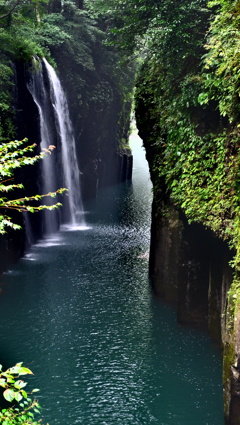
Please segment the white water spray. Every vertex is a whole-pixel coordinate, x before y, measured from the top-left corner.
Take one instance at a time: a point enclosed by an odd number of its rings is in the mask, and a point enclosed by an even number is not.
[[[52,128],[49,97],[45,86],[42,67],[41,63],[37,59],[33,59],[36,63],[37,70],[32,73],[28,88],[38,109],[39,115],[41,145],[41,150],[47,149],[49,145],[54,145],[55,143]],[[57,190],[56,173],[53,158],[47,154],[41,163],[42,169],[42,180],[41,185],[43,194]],[[56,231],[58,226],[58,219],[56,211],[52,211],[51,214],[45,210],[43,214],[44,218],[44,232],[48,234]],[[53,199],[46,197],[45,202],[49,205],[54,204]]]
[[[48,79],[47,86],[44,80],[43,66],[39,63],[39,71],[32,74],[28,88],[33,97],[34,101],[38,108],[40,120],[41,149],[45,149],[50,145],[56,145],[56,133],[60,142],[61,158],[61,166],[57,167],[52,156],[46,156],[43,161],[43,191],[47,192],[56,190],[59,179],[58,173],[62,173],[63,186],[68,189],[68,193],[64,197],[64,221],[73,226],[85,226],[85,222],[81,195],[80,182],[80,174],[77,161],[75,142],[73,131],[72,123],[70,118],[67,100],[59,79],[53,67],[48,63],[46,59],[43,60]],[[57,218],[54,212],[50,212],[46,211],[45,223],[46,233],[51,233],[56,231],[56,224]]]
[[[80,174],[77,161],[75,142],[73,131],[72,123],[70,118],[67,100],[59,79],[53,67],[48,63],[46,59],[43,59],[48,74],[50,85],[50,96],[55,113],[55,119],[61,142],[62,165],[64,176],[64,184],[69,191],[68,195],[69,197],[70,219],[70,224],[75,224],[80,221],[80,224],[84,224],[83,206],[82,203],[80,185]],[[76,220],[78,215],[80,216],[80,220]]]

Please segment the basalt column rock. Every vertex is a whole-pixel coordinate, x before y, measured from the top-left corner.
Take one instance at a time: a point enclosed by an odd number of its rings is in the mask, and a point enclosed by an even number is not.
[[[162,201],[162,212],[159,214],[159,206],[153,200],[152,213],[151,236],[149,270],[154,291],[158,295],[164,297],[165,300],[175,302],[177,301],[179,275],[179,252],[181,241],[182,225],[179,219],[178,213],[174,208],[167,206]]]
[[[214,339],[221,345],[224,328],[224,316],[226,309],[226,298],[232,279],[232,271],[229,263],[233,255],[225,243],[216,238],[213,233],[196,224],[189,225],[184,217],[169,203],[162,202],[161,206],[154,201],[153,205],[149,270],[154,291],[166,300],[176,303],[179,323],[187,324],[207,328]]]

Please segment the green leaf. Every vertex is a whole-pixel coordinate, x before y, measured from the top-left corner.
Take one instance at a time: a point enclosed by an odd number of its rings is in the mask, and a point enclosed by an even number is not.
[[[3,393],[4,398],[8,401],[11,402],[14,400],[16,394],[13,390],[9,389],[6,389]]]
[[[17,392],[16,394],[15,392],[15,400],[19,402],[22,400],[23,396],[22,397],[21,393]]]
[[[207,104],[209,101],[208,93],[203,93],[205,92],[201,93],[200,93],[198,97],[198,101],[200,104],[201,105]]]
[[[27,383],[21,380],[17,380],[19,381],[16,381],[14,385],[15,387],[15,388],[19,389],[24,388],[27,384]]]
[[[16,366],[12,368],[9,370],[13,373],[17,373],[18,375],[33,374],[31,370],[25,367],[20,366],[22,367],[20,367]]]
[[[28,395],[26,391],[24,390],[21,391],[23,397],[26,398],[28,397]]]
[[[7,383],[5,378],[0,378],[0,386],[5,387],[6,387]]]

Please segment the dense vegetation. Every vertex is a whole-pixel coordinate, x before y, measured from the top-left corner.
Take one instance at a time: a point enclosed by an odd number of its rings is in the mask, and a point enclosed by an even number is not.
[[[136,102],[136,110],[139,127],[143,137],[147,135],[148,143],[154,150],[151,160],[151,168],[154,179],[154,190],[159,198],[167,194],[175,205],[179,206],[186,214],[189,220],[200,222],[228,241],[236,251],[235,270],[239,269],[240,236],[239,209],[239,121],[240,117],[239,96],[240,92],[239,79],[240,72],[239,59],[239,48],[240,2],[227,0],[193,0],[189,1],[183,0],[180,4],[173,0],[153,1],[146,0],[114,1],[102,2],[98,0],[105,13],[109,13],[109,20],[115,24],[114,30],[110,30],[109,42],[115,44],[128,55],[138,51],[143,59],[137,83]]]
[[[76,122],[83,123],[87,116],[90,106],[94,104],[96,108],[101,109],[117,92],[122,94],[124,102],[129,102],[129,94],[132,90],[131,65],[120,66],[121,56],[115,48],[106,47],[104,43],[105,35],[105,21],[103,17],[99,18],[91,9],[91,2],[85,1],[84,3],[71,1],[15,1],[5,1],[0,7],[0,138],[6,140],[16,138],[16,119],[13,104],[15,95],[14,78],[14,63],[19,62],[31,63],[32,58],[36,56],[41,57],[45,56],[50,62],[57,64],[62,78],[66,82],[70,100],[70,106],[74,112]]]
[[[239,267],[239,168],[239,86],[239,44],[240,2],[227,0],[206,1],[202,0],[182,1],[179,5],[173,0],[156,1],[140,0],[127,2],[119,0],[113,9],[123,25],[121,29],[116,29],[110,37],[110,42],[118,36],[119,46],[126,52],[132,52],[136,48],[140,48],[144,59],[138,76],[136,99],[136,109],[139,127],[143,137],[147,136],[148,142],[154,150],[151,167],[154,178],[154,189],[160,198],[162,191],[170,197],[173,203],[181,208],[190,220],[201,222],[230,243],[237,251],[235,263],[236,271]]]
[[[130,53],[137,47],[141,49],[144,58],[137,84],[136,107],[139,118],[139,124],[143,123],[152,129],[150,133],[151,140],[159,154],[154,159],[153,167],[160,178],[155,180],[154,190],[161,190],[156,181],[162,182],[162,176],[171,199],[185,211],[190,220],[200,221],[224,238],[235,240],[233,246],[237,246],[238,232],[237,218],[238,214],[238,161],[237,148],[239,116],[239,1],[218,0],[209,2],[205,0],[182,1],[178,6],[174,0],[156,1],[139,0],[127,2],[121,1],[115,2],[114,11],[123,25],[121,29],[115,29],[110,36],[110,42],[118,36],[117,43],[125,52]],[[146,104],[147,116],[143,117],[140,110]]]
[[[22,380],[22,376],[32,374],[31,370],[22,366],[22,363],[18,363],[5,371],[2,370],[2,365],[0,365],[0,387],[4,388],[3,396],[8,402],[13,403],[10,408],[5,408],[0,411],[0,421],[2,425],[36,425],[40,424],[40,421],[35,420],[34,415],[40,413],[40,405],[34,397],[33,394],[39,389],[35,389],[30,392],[26,389],[27,382]]]
[[[157,199],[167,195],[175,205],[183,210],[190,221],[196,221],[211,229],[218,235],[229,242],[236,252],[234,263],[235,279],[230,292],[229,326],[233,326],[234,309],[237,305],[239,282],[240,225],[239,218],[239,74],[239,1],[225,1],[199,1],[183,2],[180,9],[173,8],[175,2],[167,1],[166,5],[172,5],[172,13],[167,13],[167,21],[162,13],[157,17],[161,23],[157,30],[157,37],[150,41],[149,52],[140,73],[137,91],[137,111],[143,134],[148,123],[148,141],[154,150],[152,161],[154,184]],[[143,111],[148,111],[144,120]]]
[[[68,86],[77,121],[82,123],[94,102],[97,110],[102,111],[106,100],[116,95],[115,86],[122,89],[124,103],[128,104],[131,85],[129,70],[136,59],[141,64],[138,76],[136,94],[136,113],[140,134],[148,146],[150,164],[156,203],[168,199],[185,213],[189,221],[200,222],[229,243],[236,253],[234,261],[235,278],[229,296],[228,325],[230,334],[234,332],[234,321],[240,301],[240,206],[239,137],[240,115],[239,99],[240,89],[240,38],[239,34],[240,16],[240,0],[234,0],[133,0],[100,0],[80,2],[51,0],[30,2],[21,0],[10,0],[0,7],[0,139],[13,138],[16,132],[14,113],[12,106],[13,92],[14,61],[28,61],[34,56],[46,56],[50,60],[56,59],[62,76]],[[126,122],[123,107],[122,125]],[[64,68],[71,61],[67,74]],[[103,44],[107,35],[107,45]],[[159,207],[159,215],[164,212]],[[229,357],[229,365],[233,359]]]
[[[138,127],[147,149],[153,183],[155,203],[158,207],[157,213],[160,217],[167,212],[163,205],[169,201],[184,212],[189,221],[200,223],[228,243],[235,253],[233,262],[234,278],[228,297],[228,309],[226,315],[226,334],[224,360],[225,411],[228,416],[230,385],[230,366],[236,363],[237,354],[234,345],[239,331],[240,309],[240,224],[239,183],[240,179],[239,164],[240,159],[239,144],[240,108],[239,110],[240,74],[239,49],[240,45],[240,0],[194,0],[186,1],[164,0],[160,2],[155,0],[123,0],[102,2],[109,13],[109,20],[115,24],[115,28],[109,35],[109,42],[118,44],[119,48],[127,54],[132,54],[138,50],[142,59],[137,82],[136,99],[136,114]],[[240,424],[240,419],[235,417],[234,423]]]
[[[239,214],[238,157],[239,113],[239,13],[240,1],[220,0],[211,1],[203,0],[181,1],[180,5],[173,0],[156,1],[142,0],[135,1],[111,0],[104,2],[98,0],[97,5],[104,13],[109,15],[109,22],[116,27],[109,32],[109,43],[118,45],[125,55],[131,55],[137,50],[143,59],[137,84],[136,107],[140,127],[148,128],[148,138],[158,154],[154,156],[152,169],[156,174],[154,190],[162,191],[162,180],[173,202],[184,210],[190,220],[198,221],[209,227],[222,237],[232,241],[235,248],[238,246],[239,232],[238,218]],[[144,118],[140,111],[144,106],[146,114]]]

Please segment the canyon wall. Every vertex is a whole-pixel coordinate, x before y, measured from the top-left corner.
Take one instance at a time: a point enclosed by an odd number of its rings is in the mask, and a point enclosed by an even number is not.
[[[55,51],[55,61],[59,60],[56,70],[60,77],[67,98],[74,134],[83,201],[88,198],[95,197],[99,188],[132,179],[132,155],[128,145],[128,139],[130,126],[131,104],[130,98],[127,100],[117,79],[113,77],[114,70],[108,72],[102,72],[100,63],[97,69],[83,71],[81,66],[73,71],[74,61],[69,57],[67,62],[62,63]],[[30,144],[37,143],[36,154],[40,151],[41,134],[40,129],[41,124],[38,108],[28,88],[32,73],[39,72],[32,66],[31,61],[26,62],[19,60],[12,65],[14,72],[13,76],[12,103],[14,114],[15,138],[19,140],[27,137]],[[22,255],[27,247],[41,238],[44,232],[43,213],[23,215],[14,212],[14,220],[24,228],[17,232],[10,229],[7,235],[0,238],[0,245],[1,257],[0,272],[4,271]],[[24,184],[24,192],[28,197],[32,194],[43,193],[41,178],[41,161],[35,165],[16,170],[15,180]],[[52,154],[53,160],[53,166],[57,171],[56,187],[51,187],[52,192],[63,185],[61,163],[60,165],[61,148],[57,131],[53,123],[51,131],[53,137],[47,144],[54,144],[56,148]],[[128,94],[130,95],[133,85],[133,73],[130,69],[126,76],[128,80]],[[82,79],[82,85],[78,86],[76,81],[67,78],[69,72],[77,72],[77,77]],[[56,212],[54,218],[58,229],[60,222],[60,214]],[[108,88],[108,95],[105,95],[104,86]],[[102,95],[96,94],[96,90],[103,91]],[[62,198],[58,196],[57,201],[62,202]],[[79,102],[80,95],[84,103]],[[46,87],[50,84],[45,80]]]
[[[213,131],[220,136],[228,131],[228,127],[215,111],[208,110],[208,118],[205,111],[193,110],[191,118],[196,124],[196,133],[186,133],[180,142],[177,123],[172,130],[170,125],[168,131],[174,131],[175,140],[165,132],[161,126],[161,104],[164,93],[157,89],[158,74],[150,68],[151,63],[146,61],[139,75],[136,96],[136,114],[137,126],[145,147],[153,186],[153,200],[149,272],[153,288],[156,294],[175,304],[179,322],[185,325],[196,326],[206,329],[223,351],[223,389],[225,421],[227,425],[240,425],[240,352],[239,348],[240,334],[240,322],[237,271],[235,267],[237,246],[219,229],[234,226],[234,222],[227,212],[223,212],[223,202],[227,205],[229,177],[221,176],[220,200],[215,199],[216,189],[212,189],[214,175],[219,165],[209,166],[208,158],[215,158],[218,162],[223,161],[222,169],[226,170],[227,176],[231,169],[229,158],[234,158],[235,152],[231,147],[231,143],[222,148],[226,156],[222,158],[214,153],[215,144],[203,144],[200,137],[205,137],[205,133]],[[191,137],[195,139],[196,146],[193,150]],[[178,187],[183,187],[182,194]]]

